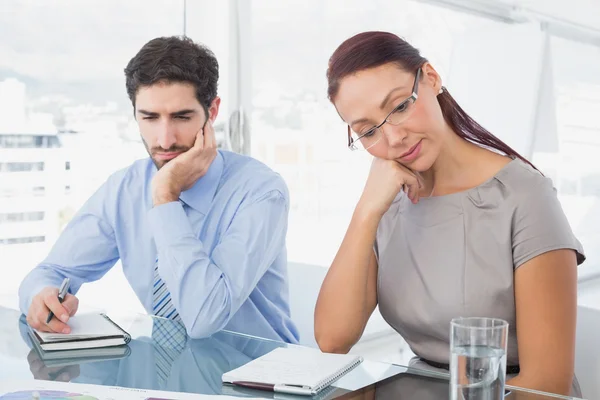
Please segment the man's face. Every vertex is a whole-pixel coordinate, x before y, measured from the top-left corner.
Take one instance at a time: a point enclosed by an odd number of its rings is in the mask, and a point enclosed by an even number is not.
[[[161,82],[150,86],[141,87],[138,91],[136,97],[136,107],[135,116],[139,126],[141,136],[148,153],[157,167],[159,169],[172,159],[191,148],[194,144],[196,135],[206,122],[206,115],[204,109],[195,96],[195,88],[191,84],[175,82],[173,83]],[[211,106],[210,115],[211,119],[216,118],[216,110]],[[218,110],[218,97],[215,102]]]

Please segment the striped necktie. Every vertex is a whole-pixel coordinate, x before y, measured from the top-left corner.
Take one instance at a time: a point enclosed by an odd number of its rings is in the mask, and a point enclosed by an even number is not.
[[[171,296],[164,281],[161,278],[158,272],[158,257],[155,263],[153,289],[153,313],[157,316],[177,321],[182,321],[172,301]]]
[[[152,334],[154,351],[154,359],[158,381],[161,387],[165,388],[172,366],[173,362],[177,359],[185,347],[187,339],[185,327],[181,322],[177,321],[168,320],[160,318],[153,318],[153,330]]]

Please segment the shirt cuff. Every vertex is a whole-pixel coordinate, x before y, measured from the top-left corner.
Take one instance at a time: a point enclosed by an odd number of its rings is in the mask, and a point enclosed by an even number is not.
[[[180,241],[180,239],[187,237],[194,237],[194,235],[189,221],[181,203],[177,201],[163,204],[153,207],[149,212],[149,223],[155,242],[157,249],[167,247]]]
[[[23,281],[19,289],[19,306],[23,314],[27,314],[34,297],[41,292],[41,290],[47,287],[54,287],[59,288],[63,279],[55,275],[53,271],[47,272],[46,268],[42,266],[39,266],[32,270],[29,274]]]

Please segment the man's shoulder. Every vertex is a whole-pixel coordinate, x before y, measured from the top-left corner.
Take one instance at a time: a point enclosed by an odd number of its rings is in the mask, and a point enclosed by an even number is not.
[[[250,156],[240,154],[225,150],[219,150],[223,158],[224,165],[221,186],[235,185],[239,189],[249,191],[264,193],[275,190],[280,191],[283,196],[288,197],[288,191],[287,186],[281,175],[262,162]]]

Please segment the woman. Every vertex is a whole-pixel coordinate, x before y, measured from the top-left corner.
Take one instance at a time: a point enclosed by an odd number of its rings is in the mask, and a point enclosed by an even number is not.
[[[443,86],[439,75],[419,51],[395,35],[383,32],[365,32],[343,42],[331,57],[327,73],[329,98],[348,127],[349,148],[364,149],[375,157],[363,193],[356,207],[345,237],[322,286],[315,311],[315,336],[321,349],[327,352],[347,352],[359,339],[371,314],[377,305],[385,320],[404,337],[415,354],[430,365],[447,368],[449,361],[449,322],[455,316],[481,316],[502,318],[510,323],[507,360],[509,384],[550,392],[568,394],[574,381],[577,265],[584,261],[583,248],[573,234],[560,205],[550,179],[546,178],[529,162],[470,118],[459,106]]]

